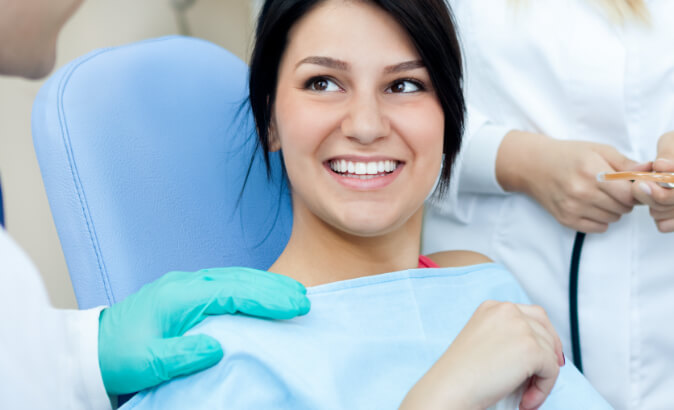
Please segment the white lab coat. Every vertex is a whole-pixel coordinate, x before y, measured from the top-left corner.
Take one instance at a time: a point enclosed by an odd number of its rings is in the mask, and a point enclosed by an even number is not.
[[[81,311],[55,309],[51,307],[46,292],[36,269],[26,255],[11,239],[4,230],[0,228],[0,409],[28,409],[32,410],[51,409],[95,410],[112,408],[104,388],[98,362],[98,321],[101,308]]]
[[[524,195],[505,193],[495,179],[494,164],[498,147],[507,130],[516,129],[542,133],[558,139],[591,141],[610,144],[631,159],[641,162],[655,159],[657,140],[663,133],[674,130],[674,0],[645,0],[652,14],[651,26],[631,22],[624,26],[610,21],[596,2],[589,0],[535,0],[516,2],[505,0],[449,0],[456,15],[464,51],[469,119],[463,151],[455,168],[448,198],[428,208],[423,237],[424,254],[447,249],[469,249],[479,251],[506,265],[516,275],[535,303],[544,306],[562,337],[567,358],[570,354],[568,299],[569,266],[575,232],[564,227],[532,199]],[[659,234],[645,206],[639,206],[603,233],[587,235],[580,264],[579,295],[580,334],[585,374],[600,392],[618,409],[674,409],[674,234]]]

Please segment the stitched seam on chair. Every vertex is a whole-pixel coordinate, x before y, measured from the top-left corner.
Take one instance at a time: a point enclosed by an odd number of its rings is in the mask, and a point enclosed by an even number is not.
[[[110,304],[114,304],[116,302],[113,290],[110,284],[109,277],[100,246],[93,223],[86,198],[83,191],[81,182],[70,143],[70,139],[67,124],[65,111],[63,107],[63,93],[64,89],[74,72],[84,63],[100,55],[110,51],[149,43],[167,41],[183,37],[181,36],[173,35],[154,39],[150,39],[143,41],[126,45],[102,49],[77,61],[69,70],[65,76],[60,80],[57,92],[57,102],[59,123],[61,130],[61,134],[65,149],[67,154],[69,166],[75,187],[80,203],[82,212],[89,234],[92,247],[96,256],[99,270],[99,274],[107,297]],[[204,43],[214,45],[204,40],[200,40]]]
[[[77,62],[60,81],[57,91],[57,103],[59,123],[61,130],[61,135],[67,155],[69,166],[75,187],[80,203],[83,216],[86,224],[93,250],[96,256],[99,270],[99,275],[102,282],[107,297],[110,304],[115,303],[114,295],[110,285],[107,271],[100,246],[91,217],[86,198],[82,189],[82,186],[72,150],[65,112],[63,105],[63,92],[73,73],[80,65],[109,50],[109,49],[104,49]]]

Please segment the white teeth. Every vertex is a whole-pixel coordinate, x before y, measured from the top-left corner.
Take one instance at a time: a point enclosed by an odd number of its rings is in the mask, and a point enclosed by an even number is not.
[[[368,162],[367,165],[367,174],[371,175],[375,175],[378,173],[378,169],[377,162]]]
[[[329,167],[336,172],[346,174],[354,174],[358,176],[368,177],[372,175],[393,172],[398,166],[398,162],[393,160],[376,161],[366,162],[355,162],[342,159],[340,160],[331,160],[329,163]]]

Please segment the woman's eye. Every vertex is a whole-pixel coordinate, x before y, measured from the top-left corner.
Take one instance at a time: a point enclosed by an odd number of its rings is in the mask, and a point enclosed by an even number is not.
[[[310,80],[309,80],[307,84],[307,88],[313,91],[326,92],[332,92],[339,91],[340,87],[333,81],[327,78],[315,78]]]
[[[410,93],[420,91],[424,89],[421,84],[415,81],[409,80],[402,80],[394,83],[386,90],[390,93]]]

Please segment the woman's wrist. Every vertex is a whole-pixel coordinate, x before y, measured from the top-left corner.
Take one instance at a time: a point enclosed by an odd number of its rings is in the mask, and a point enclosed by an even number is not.
[[[461,365],[451,362],[447,356],[443,356],[434,365],[413,387],[406,396],[398,410],[414,410],[418,409],[431,410],[461,409],[472,410],[478,410],[482,408],[475,403],[477,396],[466,384],[468,380],[464,377],[460,377],[457,372]]]
[[[409,391],[398,410],[416,410],[420,409],[429,410],[443,410],[452,409],[479,410],[479,407],[472,404],[468,397],[464,397],[456,386],[445,386],[432,388],[426,385],[423,379]]]

